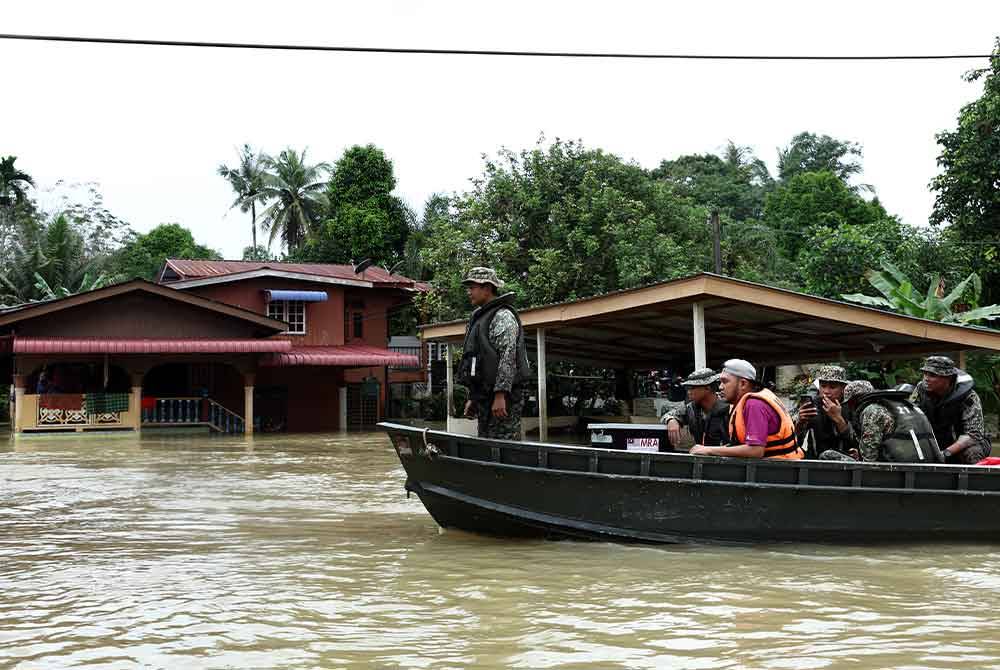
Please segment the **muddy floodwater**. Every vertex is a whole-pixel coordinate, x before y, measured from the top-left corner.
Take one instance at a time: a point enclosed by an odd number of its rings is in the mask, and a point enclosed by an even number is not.
[[[439,530],[416,499],[404,497],[404,474],[382,434],[235,438],[195,436],[36,436],[0,442],[0,668],[781,668],[1000,668],[1000,562],[996,547],[968,545],[841,547],[798,545],[759,547],[650,547],[578,542],[510,541]]]

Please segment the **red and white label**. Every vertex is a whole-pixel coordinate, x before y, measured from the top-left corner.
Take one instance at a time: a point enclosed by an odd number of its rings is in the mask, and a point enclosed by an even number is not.
[[[659,438],[626,438],[626,449],[629,451],[652,452],[657,452],[659,449]]]

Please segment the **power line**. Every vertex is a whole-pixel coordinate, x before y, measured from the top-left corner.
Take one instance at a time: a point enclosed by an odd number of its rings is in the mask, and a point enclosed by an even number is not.
[[[569,58],[612,59],[752,61],[913,61],[979,59],[991,58],[994,54],[875,55],[743,55],[613,52],[526,51],[508,50],[446,49],[391,47],[372,47],[263,43],[227,42],[94,37],[57,35],[37,35],[0,33],[0,39],[25,41],[121,45],[293,51],[392,54],[487,56]]]

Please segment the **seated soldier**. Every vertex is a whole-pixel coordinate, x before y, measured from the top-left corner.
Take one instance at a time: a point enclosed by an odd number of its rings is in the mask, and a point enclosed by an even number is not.
[[[965,464],[975,464],[990,455],[991,444],[985,430],[982,403],[974,388],[973,378],[966,372],[957,368],[950,358],[943,356],[932,356],[927,358],[921,368],[923,379],[917,386],[911,399],[924,413],[931,423],[936,439],[948,463]]]
[[[852,409],[852,425],[859,447],[850,454],[852,460],[923,463],[943,463],[944,459],[929,421],[920,409],[910,402],[905,391],[876,391],[870,382],[861,380],[848,383],[844,392],[844,403]],[[819,458],[827,460],[834,459],[843,460],[847,459],[834,449],[821,453]]]
[[[681,427],[687,426],[696,444],[721,445],[728,443],[729,404],[716,395],[719,376],[708,368],[700,368],[691,373],[682,384],[687,390],[688,401],[685,405],[665,414],[661,421],[666,424],[669,442],[676,448],[680,440]]]
[[[851,430],[849,412],[845,413],[842,404],[844,389],[848,381],[845,369],[835,365],[824,365],[817,372],[818,394],[814,391],[809,394],[809,399],[800,404],[793,418],[795,422],[797,439],[809,458],[832,449],[847,454],[856,447],[854,436]]]

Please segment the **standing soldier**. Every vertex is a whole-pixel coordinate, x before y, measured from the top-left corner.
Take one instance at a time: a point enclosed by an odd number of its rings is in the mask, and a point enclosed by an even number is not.
[[[463,346],[463,355],[459,366],[458,381],[469,389],[470,397],[465,407],[465,416],[478,418],[478,437],[512,440],[519,440],[521,436],[521,418],[524,401],[524,384],[531,376],[530,364],[527,358],[522,325],[513,305],[513,293],[497,295],[503,284],[492,268],[473,267],[463,281],[470,301],[476,308],[471,315]]]
[[[947,463],[974,464],[990,455],[991,444],[986,434],[981,400],[973,389],[974,381],[968,373],[957,368],[951,358],[943,356],[929,356],[921,368],[923,379],[917,386],[912,397],[913,401],[929,419],[939,446]]]

